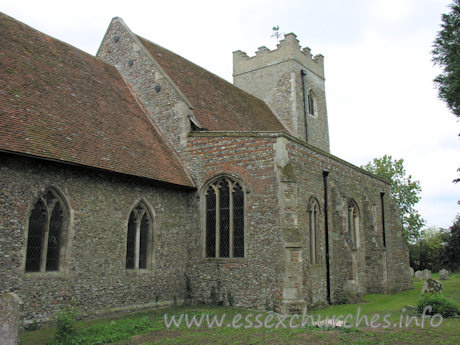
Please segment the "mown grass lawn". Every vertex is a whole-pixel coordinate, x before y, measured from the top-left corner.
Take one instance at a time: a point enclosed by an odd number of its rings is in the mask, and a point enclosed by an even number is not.
[[[429,319],[425,320],[424,327],[415,325],[413,320],[410,326],[406,328],[407,313],[401,313],[402,308],[408,305],[415,306],[420,293],[423,281],[414,279],[414,289],[391,295],[365,295],[362,303],[333,306],[309,312],[316,320],[324,321],[325,317],[351,314],[353,318],[348,320],[348,324],[355,324],[357,312],[359,307],[361,315],[367,315],[369,326],[365,325],[364,318],[358,327],[347,328],[313,327],[308,323],[303,327],[289,328],[290,318],[286,318],[283,323],[286,327],[279,323],[278,315],[272,313],[273,319],[266,321],[269,313],[264,313],[259,318],[260,322],[255,318],[259,311],[249,311],[235,308],[198,306],[188,307],[177,307],[102,319],[83,321],[76,324],[75,344],[109,344],[116,345],[155,344],[330,344],[460,344],[460,318],[443,319],[439,327],[431,327]],[[44,344],[51,340],[55,332],[55,327],[48,327],[33,331],[23,333],[23,345]],[[443,281],[443,294],[454,300],[460,307],[460,274],[452,276],[449,281]],[[194,326],[188,329],[183,318],[180,328],[171,323],[171,327],[166,327],[164,317],[165,313],[169,316],[183,314],[188,316],[188,322],[194,316],[198,321],[201,317],[204,321],[201,327]],[[223,327],[207,328],[205,315],[214,316],[220,321],[224,317]],[[373,325],[380,323],[380,327],[370,327],[371,317],[377,314],[381,316]],[[385,314],[391,314],[385,318],[391,326],[384,328],[383,318]],[[291,325],[298,326],[301,321],[301,317],[294,319]],[[228,327],[233,321],[238,328]],[[238,313],[242,316],[240,320],[235,319]],[[265,321],[270,328],[261,326]],[[440,323],[438,318],[434,324]],[[254,327],[246,327],[250,323]]]

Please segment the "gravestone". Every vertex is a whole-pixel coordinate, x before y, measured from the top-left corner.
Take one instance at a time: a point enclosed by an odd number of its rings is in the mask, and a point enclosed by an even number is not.
[[[422,279],[428,280],[426,279],[431,279],[431,271],[427,269],[424,269],[423,271],[423,275]]]
[[[13,293],[7,293],[0,296],[0,340],[2,345],[16,345],[20,344],[20,340],[22,328],[22,317],[23,303],[17,295]]]
[[[414,269],[411,267],[409,267],[409,271],[410,277],[413,277],[414,275]]]
[[[442,292],[442,284],[440,281],[432,279],[427,279],[424,283],[423,287],[422,288],[421,295],[425,294],[426,293],[437,293],[441,294]]]
[[[415,278],[420,279],[424,278],[423,277],[423,272],[419,270],[415,272]]]
[[[439,279],[442,280],[448,280],[449,278],[449,274],[447,270],[445,269],[441,269],[439,272]]]

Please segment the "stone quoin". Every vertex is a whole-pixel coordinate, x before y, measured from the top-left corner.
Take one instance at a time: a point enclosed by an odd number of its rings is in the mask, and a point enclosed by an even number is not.
[[[0,157],[0,245],[1,293],[15,293],[24,303],[23,314],[26,322],[52,320],[57,310],[73,299],[83,316],[156,307],[184,301],[209,302],[211,298],[245,308],[269,309],[284,313],[300,312],[306,307],[346,302],[366,293],[391,293],[413,287],[408,271],[408,251],[402,238],[399,211],[391,200],[389,183],[339,158],[330,153],[323,55],[312,55],[309,48],[301,48],[295,34],[286,34],[274,51],[262,46],[252,58],[242,51],[234,52],[234,85],[170,51],[132,32],[120,17],[112,20],[95,57],[2,14],[0,18]]]

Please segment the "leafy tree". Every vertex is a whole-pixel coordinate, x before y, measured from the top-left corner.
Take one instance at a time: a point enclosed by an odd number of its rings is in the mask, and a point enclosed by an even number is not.
[[[433,62],[442,68],[442,72],[434,80],[438,88],[439,96],[443,101],[445,101],[452,112],[455,116],[460,117],[460,0],[453,0],[453,3],[449,6],[452,12],[442,15],[442,30],[439,31],[433,45],[432,55]],[[453,179],[454,183],[460,183],[460,177]],[[460,169],[456,170],[460,173]]]
[[[448,231],[448,238],[446,242],[442,256],[443,265],[447,267],[452,271],[460,271],[460,215],[458,215],[455,220],[453,224]]]
[[[438,88],[440,98],[447,103],[447,104],[455,116],[460,117],[460,0],[454,0],[450,6],[451,12],[442,16],[441,32],[440,30],[434,42],[432,53],[434,63],[438,65],[443,69],[440,75],[435,78],[435,82]]]
[[[420,229],[424,226],[425,222],[414,207],[421,198],[419,195],[421,191],[420,182],[413,179],[411,175],[406,177],[406,172],[403,163],[403,159],[393,160],[391,155],[385,155],[381,158],[376,158],[371,162],[361,167],[364,169],[390,182],[392,187],[391,192],[392,198],[400,210],[401,222],[403,227],[402,231],[404,240],[408,243],[414,243],[420,235]]]
[[[443,255],[444,249],[449,237],[448,230],[431,227],[421,231],[418,239],[416,243],[409,243],[410,265],[417,270],[429,269],[437,273],[443,266]]]

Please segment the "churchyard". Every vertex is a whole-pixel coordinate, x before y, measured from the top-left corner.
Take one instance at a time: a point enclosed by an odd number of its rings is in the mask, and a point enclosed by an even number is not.
[[[236,308],[203,306],[178,306],[133,314],[75,322],[74,337],[69,338],[69,344],[112,344],[123,345],[146,344],[304,344],[308,343],[325,344],[428,344],[460,344],[460,317],[442,319],[438,317],[432,320],[426,317],[422,328],[421,323],[422,316],[407,306],[416,306],[424,281],[414,277],[414,289],[391,295],[376,294],[362,296],[362,303],[338,305],[307,312],[307,316],[285,317],[270,312],[250,311]],[[22,345],[43,344],[52,343],[56,332],[56,326],[52,325],[34,330],[27,330],[22,334]],[[448,280],[442,280],[443,294],[455,302],[460,308],[460,274],[451,274]],[[338,324],[348,315],[346,326],[333,328],[329,320],[329,326],[316,327],[311,325],[311,321],[323,323],[326,317],[337,320],[338,315],[342,315]],[[223,322],[222,327],[217,327],[215,322],[211,328],[207,326],[207,320],[211,321]],[[438,274],[432,274],[433,279],[439,279]],[[201,320],[202,324],[198,328],[195,323]],[[164,323],[166,314],[169,327]],[[192,323],[193,327],[187,327],[186,322]],[[175,314],[175,323],[171,318]],[[416,317],[418,325],[414,324]],[[410,325],[405,326],[410,319]]]

